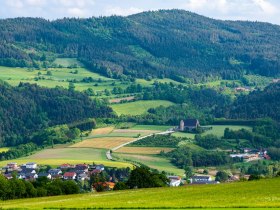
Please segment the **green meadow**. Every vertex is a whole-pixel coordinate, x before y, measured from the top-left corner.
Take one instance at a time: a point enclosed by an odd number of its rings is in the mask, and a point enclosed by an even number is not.
[[[4,147],[0,148],[0,154],[1,152],[5,152],[9,151],[9,148],[8,147]]]
[[[29,156],[16,159],[12,160],[0,161],[0,167],[6,166],[5,165],[10,162],[16,162],[19,164],[23,164],[29,162],[35,162],[41,165],[45,165],[58,166],[64,163],[74,164],[83,163],[92,163],[94,162],[99,164],[103,164],[110,167],[120,167],[118,168],[127,167],[132,167],[132,165],[128,163],[123,162],[111,161],[107,160],[105,155],[106,151],[105,149],[83,148],[79,148],[61,147],[63,148],[45,149],[37,152]]]
[[[129,129],[138,130],[154,130],[161,131],[165,131],[171,128],[172,128],[172,126],[158,125],[136,125],[132,127]]]
[[[59,68],[50,68],[47,70],[40,70],[24,68],[4,67],[0,66],[0,79],[5,81],[14,86],[18,85],[21,82],[27,83],[36,84],[43,87],[53,88],[57,86],[68,88],[70,81],[74,81],[75,89],[81,91],[91,88],[96,92],[100,91],[104,91],[105,89],[112,90],[116,86],[121,87],[125,87],[128,85],[119,81],[105,77],[99,74],[90,71],[82,67],[79,67],[74,69],[66,68],[67,67]],[[97,82],[89,83],[81,82],[82,78],[91,77]],[[48,72],[51,72],[51,75],[48,75]]]
[[[178,168],[172,164],[171,164],[169,159],[155,155],[151,155],[135,154],[128,154],[118,153],[114,153],[114,157],[117,157],[119,161],[120,160],[127,161],[133,163],[140,163],[145,165],[153,169],[156,169],[160,171],[164,171],[168,173],[169,174],[174,174],[182,176],[184,175],[184,170]]]
[[[280,208],[280,193],[279,189],[280,183],[280,178],[275,178],[273,179],[266,179],[258,181],[239,182],[214,185],[196,185],[192,186],[188,185],[183,187],[173,188],[164,188],[142,189],[96,193],[81,194],[77,195],[61,196],[37,198],[4,201],[0,201],[0,205],[3,209],[12,208],[28,208],[35,209],[50,208],[54,209],[71,208],[118,209],[118,208],[131,209],[156,209],[175,209],[179,208],[186,209],[213,209],[217,208],[222,209],[224,208],[229,209],[265,209],[263,208],[275,209]]]
[[[238,130],[243,129],[252,130],[252,127],[247,126],[229,125],[210,125],[206,127],[212,127],[212,129],[204,132],[202,135],[213,134],[219,137],[221,137],[224,135],[224,131],[227,127],[228,128],[232,130]],[[196,134],[180,132],[177,132],[172,134],[172,135],[178,137],[182,137],[187,138],[194,139],[195,135]]]
[[[121,104],[117,104],[111,105],[111,106],[115,112],[119,115],[139,115],[147,113],[148,109],[153,108],[159,107],[160,106],[164,106],[166,107],[174,105],[172,102],[163,100],[149,100],[145,101],[140,101],[132,102]]]

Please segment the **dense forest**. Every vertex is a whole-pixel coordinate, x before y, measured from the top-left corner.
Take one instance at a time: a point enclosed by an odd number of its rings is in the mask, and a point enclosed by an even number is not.
[[[162,10],[152,12],[146,12],[126,17],[115,16],[83,19],[68,18],[52,21],[36,18],[20,18],[0,20],[0,65],[11,66],[28,66],[32,67],[51,66],[56,56],[78,58],[81,62],[91,69],[111,77],[119,77],[125,74],[131,77],[141,77],[145,78],[158,77],[168,77],[178,81],[188,81],[192,79],[195,83],[213,78],[236,79],[247,73],[268,76],[279,76],[280,54],[280,45],[279,40],[280,26],[264,23],[243,21],[227,21],[215,20],[182,10]]]
[[[0,146],[15,146],[20,144],[27,143],[34,132],[37,132],[52,126],[77,122],[81,122],[85,119],[88,124],[88,118],[103,117],[113,117],[112,110],[102,102],[97,100],[93,101],[86,95],[81,93],[68,90],[61,88],[56,88],[52,89],[42,88],[36,85],[25,84],[21,84],[17,87],[12,87],[4,83],[0,83]]]
[[[276,83],[271,85],[270,85],[263,90],[258,90],[254,91],[248,95],[241,96],[237,98],[237,100],[233,103],[228,111],[225,115],[227,117],[232,118],[253,119],[258,118],[269,117],[279,122],[280,120],[280,108],[279,110],[280,104],[280,83]]]

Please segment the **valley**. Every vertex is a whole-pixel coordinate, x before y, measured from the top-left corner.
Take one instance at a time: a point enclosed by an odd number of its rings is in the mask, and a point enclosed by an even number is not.
[[[0,19],[0,207],[4,209],[22,208],[27,209],[76,209],[104,209],[195,209],[199,208],[220,209],[243,209],[280,208],[279,191],[280,177],[280,59],[279,26],[261,22],[216,20],[183,10],[173,9],[144,12],[127,16],[105,16],[86,18],[66,18],[55,20],[39,18],[22,18]]]

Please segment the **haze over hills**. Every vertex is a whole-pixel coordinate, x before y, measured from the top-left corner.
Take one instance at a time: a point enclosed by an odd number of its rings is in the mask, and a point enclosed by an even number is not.
[[[275,77],[280,74],[280,45],[279,41],[280,31],[280,26],[267,23],[235,21],[224,21],[212,19],[182,10],[162,10],[153,12],[146,12],[126,17],[120,17],[116,16],[84,19],[70,19],[66,18],[54,21],[50,21],[38,18],[20,18],[0,20],[0,64],[7,66],[22,66],[37,67],[41,65],[50,66],[57,56],[77,58],[90,69],[110,77],[119,77],[124,74],[133,77],[147,78],[152,77],[167,77],[177,80],[184,81],[190,78],[200,82],[204,78],[216,77],[226,79],[236,79],[245,74],[256,74]]]

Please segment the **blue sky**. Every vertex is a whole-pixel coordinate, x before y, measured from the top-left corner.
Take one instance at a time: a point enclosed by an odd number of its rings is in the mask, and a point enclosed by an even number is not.
[[[238,20],[248,20],[269,22],[280,25],[280,0],[0,0],[0,18],[25,17],[41,17],[52,20],[54,19],[66,17],[84,17],[116,15],[122,15],[124,16],[141,12],[142,11],[164,9],[171,9],[175,8],[179,9],[183,9],[213,18],[219,19]]]

